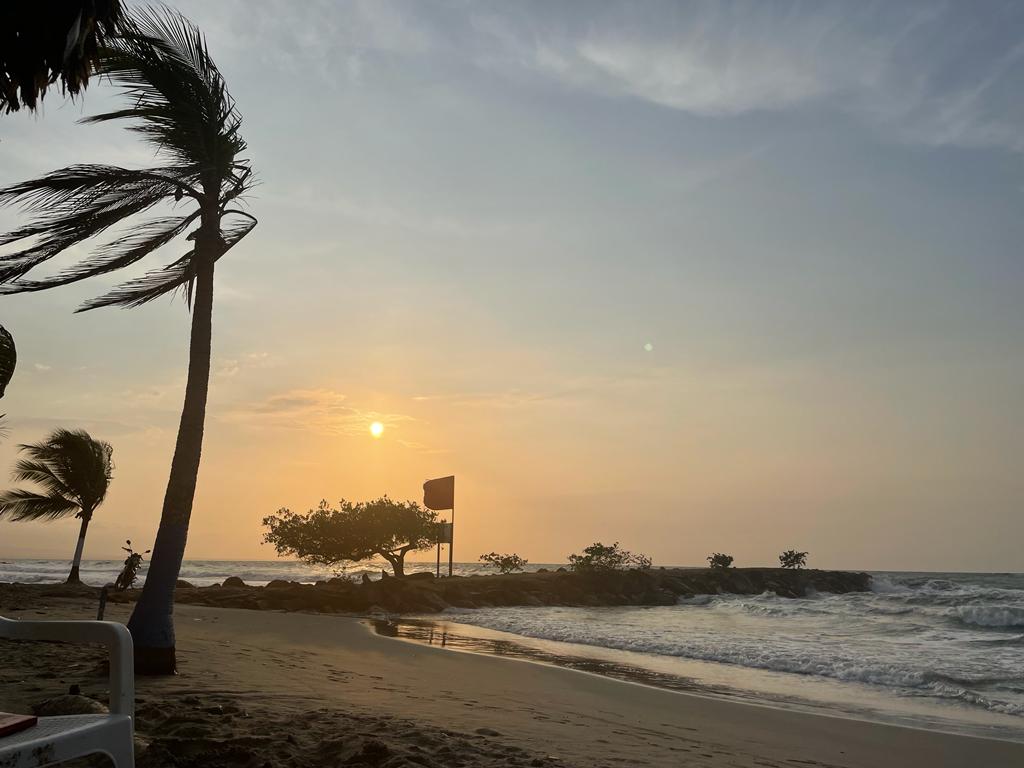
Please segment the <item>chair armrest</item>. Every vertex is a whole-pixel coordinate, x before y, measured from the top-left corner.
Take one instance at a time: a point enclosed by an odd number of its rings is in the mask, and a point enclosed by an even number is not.
[[[110,691],[110,709],[112,713],[134,716],[134,670],[133,643],[130,633],[123,624],[105,621],[43,621],[13,620],[0,617],[0,638],[41,641],[56,641],[101,644],[107,647],[109,655]]]

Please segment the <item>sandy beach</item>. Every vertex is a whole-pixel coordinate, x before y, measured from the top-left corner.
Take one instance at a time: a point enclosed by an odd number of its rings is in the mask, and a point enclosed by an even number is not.
[[[1016,766],[1024,764],[1024,745],[772,709],[667,691],[540,664],[450,651],[377,636],[361,620],[346,617],[187,606],[177,607],[180,673],[177,677],[138,679],[138,731],[149,746],[139,759],[142,766],[414,765],[733,766],[831,766],[849,768],[888,766]],[[97,649],[69,652],[4,642],[0,709],[23,711],[77,683],[87,695],[103,699],[102,653]],[[55,598],[43,606],[4,606],[5,616],[86,618],[91,603]],[[110,618],[125,620],[128,606],[115,605]]]

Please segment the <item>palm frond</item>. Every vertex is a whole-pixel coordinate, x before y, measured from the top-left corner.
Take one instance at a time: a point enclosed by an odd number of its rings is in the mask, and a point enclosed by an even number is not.
[[[67,206],[56,206],[50,211],[40,215],[29,225],[0,238],[1,245],[29,238],[41,238],[26,249],[0,257],[0,283],[20,278],[33,268],[73,246],[97,235],[126,218],[151,208],[174,191],[169,183],[148,179],[133,183],[127,183],[116,189],[101,193],[90,200]]]
[[[188,216],[156,219],[139,226],[130,235],[98,248],[93,256],[55,275],[36,281],[19,280],[5,284],[0,283],[0,295],[38,291],[78,281],[117,270],[137,262],[162,246],[170,242],[199,217],[201,212],[197,211]]]
[[[15,464],[15,468],[12,474],[12,479],[16,482],[31,482],[43,488],[48,495],[59,495],[69,498],[74,496],[74,491],[67,486],[55,473],[46,460],[26,459],[21,459]]]
[[[80,511],[79,505],[61,496],[51,496],[20,489],[14,489],[0,492],[0,518],[9,517],[15,522],[42,520],[52,520],[76,514]]]
[[[18,204],[28,211],[53,213],[54,209],[75,211],[82,203],[90,203],[103,194],[115,193],[129,187],[149,186],[154,183],[184,185],[195,178],[190,169],[173,167],[149,169],[130,169],[102,164],[79,164],[51,172],[39,178],[15,184],[0,190],[0,204]],[[11,242],[8,237],[3,242]]]
[[[161,269],[152,271],[141,277],[117,286],[106,294],[86,302],[75,311],[80,312],[108,306],[117,306],[132,308],[140,306],[162,296],[180,289],[186,291],[186,301],[190,303],[190,285],[195,277],[195,266],[193,262],[196,250],[193,249],[171,264]],[[222,245],[215,261],[236,244],[255,227],[255,220],[235,224],[222,231]]]
[[[159,168],[133,170],[109,165],[76,165],[0,190],[0,204],[18,204],[33,217],[21,227],[0,237],[0,246],[15,244],[17,249],[0,256],[0,295],[37,291],[112,272],[135,263],[184,234],[191,223],[200,220],[202,253],[194,248],[172,263],[116,288],[80,308],[89,309],[101,306],[136,306],[181,288],[188,301],[195,274],[194,258],[216,261],[254,225],[223,226],[228,204],[239,200],[256,181],[246,161],[238,156],[247,147],[240,134],[241,118],[198,28],[175,11],[161,6],[133,10],[105,44],[97,72],[107,76],[127,99],[127,107],[84,119],[87,124],[129,119],[128,129],[142,134],[169,163]],[[166,216],[149,220],[55,275],[31,281],[27,275],[38,266],[163,202],[177,203],[185,197],[198,205],[185,217]]]
[[[75,312],[82,312],[109,306],[118,306],[126,308],[138,307],[186,285],[195,276],[191,261],[195,250],[191,250],[179,260],[158,270],[153,270],[140,277],[117,286],[105,294],[85,302]]]
[[[18,446],[24,457],[17,462],[13,476],[16,482],[33,482],[43,490],[43,494],[18,489],[4,492],[11,500],[46,498],[51,499],[50,508],[57,509],[56,499],[63,499],[66,503],[82,510],[90,511],[103,502],[113,474],[112,447],[107,443],[94,439],[84,430],[57,429],[43,442]],[[40,516],[60,516],[56,512],[40,513]],[[28,514],[19,507],[17,514]]]
[[[239,133],[241,121],[223,78],[213,61],[201,31],[184,17],[164,7],[154,6],[134,10],[124,32],[111,40],[99,69],[131,100],[131,107],[85,118],[85,122],[93,123],[124,119],[136,121],[130,128],[184,165],[216,171],[220,179],[225,178],[234,159],[246,146]]]

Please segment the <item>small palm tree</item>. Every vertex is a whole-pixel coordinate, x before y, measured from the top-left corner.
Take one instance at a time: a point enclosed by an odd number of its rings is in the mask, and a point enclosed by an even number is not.
[[[14,521],[54,520],[72,516],[82,520],[72,566],[67,583],[80,583],[80,567],[87,531],[94,512],[104,501],[112,478],[113,466],[111,444],[94,439],[83,430],[58,429],[44,442],[18,446],[25,457],[17,462],[13,476],[15,482],[34,482],[42,491],[15,489],[0,492],[0,518],[9,517]]]
[[[0,244],[29,241],[27,247],[0,258],[0,294],[38,291],[107,273],[132,265],[184,235],[189,249],[177,259],[86,303],[80,310],[110,306],[135,307],[180,290],[192,312],[188,370],[183,407],[157,535],[143,592],[128,623],[135,642],[135,669],[142,674],[170,674],[176,670],[173,595],[184,552],[200,464],[210,372],[215,263],[255,227],[256,218],[236,206],[254,181],[248,163],[240,157],[247,146],[240,134],[241,118],[198,28],[175,11],[159,8],[133,11],[101,52],[98,70],[120,88],[128,103],[123,109],[86,118],[87,123],[130,119],[130,129],[152,144],[163,165],[139,170],[106,165],[77,165],[1,190],[0,203],[19,203],[34,214],[33,222],[0,238]],[[116,225],[121,225],[158,205],[190,205],[190,211],[134,223],[120,237],[95,249],[92,255],[57,273],[33,281],[23,277],[37,266]]]

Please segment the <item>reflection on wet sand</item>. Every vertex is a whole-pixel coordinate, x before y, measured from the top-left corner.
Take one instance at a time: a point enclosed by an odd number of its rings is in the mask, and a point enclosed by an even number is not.
[[[581,655],[561,653],[524,638],[520,641],[513,641],[497,636],[489,636],[485,630],[454,625],[450,623],[401,618],[370,620],[373,630],[380,635],[460,651],[486,654],[550,664],[621,680],[680,691],[736,697],[736,692],[725,688],[708,686],[682,676],[659,672],[634,665]]]

